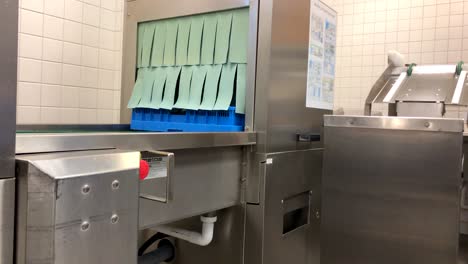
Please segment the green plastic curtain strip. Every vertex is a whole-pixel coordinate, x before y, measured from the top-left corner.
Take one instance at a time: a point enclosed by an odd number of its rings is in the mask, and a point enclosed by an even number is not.
[[[245,108],[246,88],[246,64],[238,64],[237,66],[237,70],[236,91],[236,113],[245,114]]]
[[[176,89],[176,87],[179,76],[181,69],[181,67],[170,67],[166,68],[167,73],[167,77],[164,92],[164,96],[160,106],[160,108],[170,110],[173,108],[174,104]]]
[[[155,67],[160,66],[162,66],[164,62],[164,49],[166,41],[166,37],[167,23],[159,23],[156,27],[154,36],[152,49],[151,66]]]
[[[214,61],[215,45],[217,26],[218,22],[216,14],[209,14],[204,17],[204,24],[202,40],[200,64],[204,65],[213,64]]]
[[[236,112],[245,113],[245,99],[246,71],[249,19],[249,8],[235,10],[142,23],[138,28],[137,65],[139,69],[133,93],[128,104],[129,108],[143,107],[157,109],[169,109],[176,108],[180,109],[227,110],[231,104],[235,94]]]
[[[174,66],[175,64],[176,52],[176,48],[177,38],[179,26],[179,21],[178,21],[174,19],[167,21],[166,35],[164,51],[164,61],[163,65],[166,66]]]
[[[208,65],[163,67],[151,68],[141,68],[138,72],[138,77],[130,100],[128,104],[128,108],[141,108],[164,109],[170,110],[174,108],[180,109],[203,110],[227,110],[229,107],[234,96],[234,87],[236,87],[236,94],[235,98],[237,113],[245,113],[246,64],[227,64],[223,65]],[[177,103],[175,96],[177,92],[178,87],[178,94]]]
[[[233,97],[235,76],[237,68],[237,64],[227,64],[223,65],[217,99],[213,110],[227,110],[231,103]]]
[[[186,19],[181,19],[181,21],[179,21],[179,28],[177,37],[176,58],[176,65],[187,65],[188,53],[189,36],[191,27],[191,22],[190,18],[184,18]]]
[[[177,103],[174,106],[174,108],[185,109],[187,108],[189,103],[190,97],[190,91],[191,81],[192,77],[193,67],[187,66],[183,66],[181,72],[181,74],[179,86],[179,91]]]
[[[190,65],[196,65],[200,64],[201,48],[204,23],[204,21],[205,21],[203,16],[198,16],[191,18],[191,25],[190,29],[189,38],[187,60],[187,64]]]
[[[213,108],[216,102],[219,82],[220,77],[222,68],[222,65],[209,65],[205,83],[203,95],[203,100],[200,109],[205,110],[213,110]]]
[[[190,97],[188,106],[185,109],[198,110],[200,106],[206,75],[209,65],[201,65],[199,66],[191,66],[193,67],[193,71],[190,90]]]
[[[198,65],[236,63],[247,63],[247,52],[249,21],[249,8],[237,9],[237,10],[214,13],[142,23],[138,27],[138,58],[137,68],[146,67],[173,66]]]
[[[217,18],[218,22],[217,26],[216,35],[214,59],[214,64],[225,64],[227,61],[227,57],[229,49],[231,29],[232,27],[232,12],[227,14],[218,14]]]
[[[130,108],[136,108],[138,105],[142,97],[143,91],[143,83],[144,75],[147,70],[148,69],[142,68],[138,70],[137,79],[131,96],[128,103],[127,107]]]
[[[166,83],[167,75],[167,68],[154,68],[156,69],[155,74],[155,79],[152,93],[150,106],[147,108],[159,109],[162,101],[162,96],[164,91],[164,87]]]

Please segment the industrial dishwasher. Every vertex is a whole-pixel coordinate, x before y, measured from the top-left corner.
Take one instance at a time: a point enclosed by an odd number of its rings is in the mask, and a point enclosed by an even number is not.
[[[336,25],[336,12],[319,1],[245,0],[155,1],[126,1],[125,9],[121,117],[123,125],[60,126],[56,125],[16,126],[10,120],[15,111],[16,73],[11,70],[16,67],[17,3],[6,9],[0,8],[3,22],[0,30],[10,43],[0,48],[5,57],[0,64],[12,72],[1,71],[1,120],[9,120],[2,124],[2,177],[8,178],[0,182],[2,200],[1,263],[17,263],[147,263],[151,261],[194,264],[199,263],[319,263],[320,186],[323,148],[322,125],[324,115],[332,111],[309,107],[307,83],[313,78],[307,58],[310,52],[310,32],[320,41],[324,41],[323,33],[312,31],[326,29],[329,38],[325,52],[329,64],[328,71],[334,73]],[[162,42],[152,36],[168,31],[164,45],[187,42],[203,24],[214,17],[220,46],[226,48],[218,58],[215,49],[214,62],[219,58],[223,66],[209,65],[207,70],[189,59],[179,62],[179,52],[190,54],[190,44],[174,51],[157,49]],[[230,42],[226,43],[226,22],[229,30],[234,30],[236,25],[246,28],[240,41],[241,51],[229,49]],[[236,120],[228,127],[220,121],[229,107],[235,107]],[[309,27],[312,14],[318,11],[333,18],[334,22],[317,20]],[[155,72],[150,79],[141,77],[140,72]],[[329,77],[325,82],[331,92],[334,80]],[[190,82],[184,77],[189,70],[193,73]],[[212,111],[216,111],[216,123],[211,123]],[[217,125],[205,130],[198,125]],[[193,50],[202,52],[206,48],[194,46]],[[152,90],[145,89],[145,82],[150,82]],[[190,94],[182,88],[190,83]],[[228,89],[223,88],[218,84],[228,82]],[[198,106],[189,105],[194,97]],[[235,24],[239,16],[244,20]],[[173,110],[178,105],[183,111]],[[213,83],[214,90],[206,88]],[[207,105],[199,105],[206,99]]]

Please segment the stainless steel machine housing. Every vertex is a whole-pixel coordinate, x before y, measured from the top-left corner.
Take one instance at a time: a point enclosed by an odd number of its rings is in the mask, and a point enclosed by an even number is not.
[[[140,152],[104,150],[102,151],[90,151],[44,154],[19,155],[17,164],[18,194],[17,210],[16,263],[108,263],[137,264],[136,256],[138,228],[138,179]]]
[[[14,242],[14,224],[15,190],[15,152],[16,100],[18,48],[18,1],[15,0],[11,1],[0,1],[0,15],[2,22],[0,25],[0,33],[2,37],[0,44],[0,121],[2,125],[0,128],[0,213],[0,263],[11,263],[13,260]]]
[[[16,152],[22,185],[18,185],[20,198],[34,186],[34,175],[49,182],[49,192],[58,195],[53,183],[74,179],[56,179],[53,173],[37,173],[36,159],[74,162],[74,154],[92,162],[96,151],[108,151],[112,153],[163,152],[172,153],[175,167],[163,184],[170,183],[171,199],[159,201],[139,198],[139,213],[130,215],[139,218],[139,242],[153,234],[152,228],[165,223],[189,229],[200,228],[199,215],[215,211],[218,215],[213,242],[204,248],[176,239],[177,255],[172,263],[224,263],[228,264],[253,263],[282,263],[289,260],[299,264],[319,263],[319,254],[320,178],[323,147],[322,134],[322,116],[332,111],[306,108],[307,66],[309,39],[310,0],[289,1],[273,0],[239,0],[161,1],[137,0],[126,2],[125,36],[122,81],[122,122],[130,121],[130,111],[125,108],[135,80],[137,24],[141,22],[246,7],[250,8],[245,132],[235,133],[146,133],[126,131],[81,133],[73,126],[74,133],[35,133],[17,134]],[[32,208],[24,209],[25,199],[18,202],[18,234],[20,238],[17,248],[18,264],[32,258],[35,251],[27,247],[28,232],[23,233],[26,227],[23,216]],[[47,248],[37,248],[35,252],[42,256],[51,256],[49,249],[53,248],[60,258],[46,261],[60,261],[73,254],[66,248],[56,244]],[[106,250],[123,250],[119,253],[136,256],[135,238],[130,237],[128,248],[122,249],[118,241],[114,246],[101,243],[96,248]],[[87,255],[87,263],[103,263],[110,259],[102,259],[95,254],[87,254],[90,249],[86,246],[76,248],[75,255]],[[47,205],[57,208],[56,215],[67,214],[66,207],[57,207],[57,201],[50,200]],[[106,176],[88,171],[89,179],[108,182]],[[47,215],[50,221],[49,229],[61,224],[51,215]],[[83,219],[75,215],[72,227],[77,228]],[[111,162],[109,171],[117,170],[121,164]],[[134,177],[135,168],[131,164],[132,170],[127,171],[126,177]],[[82,169],[93,170],[99,167],[83,165]],[[103,206],[101,214],[108,216],[109,210]],[[133,186],[127,191],[133,195],[138,188]],[[47,163],[43,165],[50,169],[58,163]],[[117,200],[107,195],[103,198],[108,202]],[[114,261],[135,261],[123,257]],[[53,125],[34,129],[54,129]],[[61,197],[73,192],[63,192]],[[283,255],[278,257],[280,247]],[[29,197],[25,203],[33,202]]]
[[[458,255],[458,247],[463,131],[463,121],[455,119],[443,119],[395,117],[333,116],[325,116],[325,143],[324,168],[322,185],[321,264],[348,263],[354,264],[389,263],[431,263],[435,264],[450,263],[457,263]]]

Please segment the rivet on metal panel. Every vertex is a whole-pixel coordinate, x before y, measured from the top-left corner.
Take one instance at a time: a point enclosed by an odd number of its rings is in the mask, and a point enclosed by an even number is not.
[[[431,123],[429,122],[425,122],[424,125],[427,129],[428,128],[431,126]]]
[[[111,222],[112,224],[116,224],[119,220],[119,216],[117,214],[113,214],[111,218]]]
[[[91,188],[90,187],[90,186],[86,184],[82,186],[82,192],[83,194],[87,194],[89,193]]]
[[[116,190],[119,189],[120,185],[120,182],[118,180],[114,180],[112,183],[112,189]]]
[[[88,221],[83,221],[81,225],[81,230],[83,231],[87,231],[89,229],[90,225]]]

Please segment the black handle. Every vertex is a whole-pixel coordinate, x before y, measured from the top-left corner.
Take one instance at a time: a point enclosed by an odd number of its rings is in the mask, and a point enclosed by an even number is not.
[[[300,133],[296,134],[296,138],[297,142],[316,142],[321,140],[321,138],[320,134],[298,134]]]

